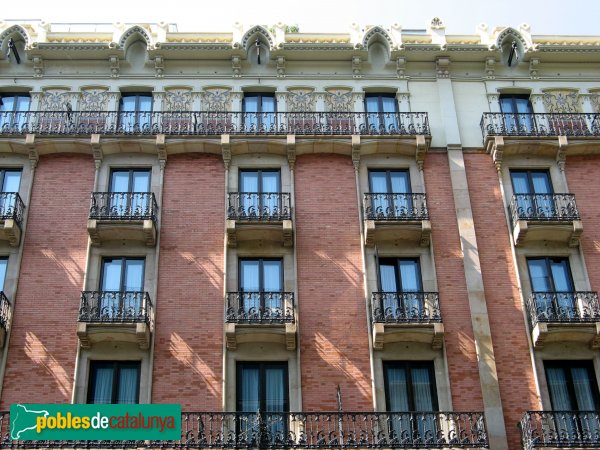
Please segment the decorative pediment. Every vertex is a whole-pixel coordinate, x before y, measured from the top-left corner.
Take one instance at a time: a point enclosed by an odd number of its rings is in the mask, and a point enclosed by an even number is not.
[[[367,30],[364,35],[362,41],[362,45],[364,49],[368,49],[371,44],[375,42],[380,42],[384,44],[389,52],[395,48],[394,42],[389,34],[382,28],[378,26],[376,26]]]
[[[25,44],[26,49],[31,43],[31,40],[29,35],[26,30],[22,27],[18,25],[14,25],[3,31],[0,35],[0,46],[4,55],[8,45],[8,39],[17,35],[21,37]]]
[[[274,49],[274,38],[268,30],[261,26],[258,25],[253,27],[244,34],[242,38],[241,45],[242,49],[248,50],[250,45],[254,43],[254,38],[259,38],[262,42],[264,44],[268,45],[269,49]]]
[[[120,38],[118,44],[120,48],[126,51],[128,46],[132,43],[139,39],[141,39],[145,41],[147,48],[154,48],[154,43],[150,36],[145,29],[137,25],[130,28],[123,33]]]

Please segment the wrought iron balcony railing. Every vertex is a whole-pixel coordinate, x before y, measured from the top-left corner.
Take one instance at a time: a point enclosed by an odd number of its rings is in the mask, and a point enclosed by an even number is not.
[[[580,219],[580,217],[575,200],[575,194],[514,194],[509,205],[512,219],[513,227],[518,220],[537,221],[564,221],[566,222]]]
[[[212,135],[227,134],[258,135],[283,135],[287,134],[308,135],[366,135],[403,136],[430,135],[428,114],[423,112],[376,113],[352,112],[228,112],[206,111],[180,112],[132,112],[102,111],[42,111],[10,112],[0,112],[0,135],[14,135],[35,134],[60,136],[65,135],[151,135],[155,134],[178,135]]]
[[[600,322],[600,306],[597,292],[534,292],[528,297],[527,307],[532,327],[540,322],[551,323],[581,323]]]
[[[483,113],[480,125],[484,139],[490,136],[534,136],[538,137],[551,136],[600,136],[600,114],[560,113]]]
[[[10,318],[11,309],[10,304],[4,292],[0,290],[0,327],[6,331],[7,331]]]
[[[95,323],[143,323],[150,324],[152,320],[153,310],[153,306],[148,293],[140,291],[82,291],[81,298],[78,322]]]
[[[270,192],[266,193],[248,192],[232,192],[228,194],[228,208],[227,213],[228,219],[235,220],[260,221],[279,221],[291,219],[290,194],[288,193]]]
[[[91,195],[91,204],[89,216],[90,219],[117,221],[146,220],[151,220],[155,222],[158,208],[154,193],[142,192],[93,192]]]
[[[429,218],[426,200],[426,194],[420,193],[364,193],[364,209],[366,219],[371,220],[409,221],[414,220],[428,220]]]
[[[426,412],[368,413],[306,412],[290,413],[186,412],[182,414],[182,438],[178,441],[19,441],[10,439],[9,412],[2,412],[0,416],[1,448],[145,448],[149,449],[176,448],[196,449],[203,448],[235,449],[262,448],[278,449],[289,448],[318,449],[323,448],[399,448],[403,449],[432,448],[466,448],[477,449],[490,448],[483,414],[479,412]]]
[[[373,292],[371,300],[372,314],[372,323],[387,323],[391,324],[398,323],[423,323],[442,322],[439,304],[439,294],[436,292]]]
[[[14,192],[0,192],[0,220],[13,219],[18,226],[21,227],[23,219],[24,204],[20,197],[18,193]]]
[[[227,299],[226,322],[230,323],[253,324],[274,324],[293,323],[295,320],[294,305],[294,293],[290,292],[227,292]]]
[[[600,447],[600,411],[528,411],[523,416],[519,425],[521,430],[523,449],[528,450],[539,448],[562,448],[569,449],[596,448]]]

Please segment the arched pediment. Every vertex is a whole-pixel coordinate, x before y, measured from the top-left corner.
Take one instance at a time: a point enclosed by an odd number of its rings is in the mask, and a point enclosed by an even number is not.
[[[119,40],[118,44],[120,48],[126,51],[128,46],[139,39],[143,40],[146,44],[147,48],[153,48],[154,44],[150,36],[145,29],[140,26],[136,25],[126,30],[122,35]]]
[[[511,27],[508,27],[499,34],[496,40],[496,44],[497,48],[502,48],[503,44],[507,39],[511,39],[517,42],[521,46],[524,51],[528,50],[531,47],[527,41],[520,32]]]
[[[384,44],[389,52],[394,48],[394,44],[392,39],[388,33],[382,28],[378,26],[375,26],[366,31],[361,42],[364,49],[368,49],[371,44],[375,42],[380,42]]]
[[[274,49],[274,38],[268,30],[261,26],[258,25],[253,27],[244,34],[242,38],[241,47],[248,50],[250,44],[252,44],[254,40],[253,38],[258,37],[264,44],[268,45],[269,49]]]
[[[8,42],[10,38],[18,36],[24,41],[24,46],[26,50],[31,44],[31,39],[29,35],[26,30],[22,27],[18,25],[15,25],[10,27],[4,31],[0,35],[0,47],[2,55],[6,55],[8,48]]]

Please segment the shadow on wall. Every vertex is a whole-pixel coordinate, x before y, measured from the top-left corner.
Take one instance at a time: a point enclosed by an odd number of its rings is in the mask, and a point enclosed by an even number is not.
[[[217,266],[214,261],[219,259],[220,256],[215,254],[201,257],[196,256],[190,252],[180,252],[181,257],[189,264],[194,266],[198,272],[202,273],[215,289],[222,290],[223,278],[223,272],[222,267]]]
[[[84,277],[84,271],[77,263],[74,258],[64,255],[57,257],[54,251],[46,249],[41,249],[41,253],[55,266],[61,269],[68,281],[70,285],[79,290],[81,286],[81,283]]]
[[[174,358],[182,364],[194,371],[204,383],[211,395],[217,398],[220,396],[220,386],[219,377],[217,377],[209,365],[201,359],[198,356],[192,349],[177,333],[173,333],[170,338],[169,349]]]
[[[362,269],[357,267],[350,259],[349,257],[345,256],[336,257],[332,258],[328,253],[322,250],[316,250],[314,253],[319,259],[336,268],[338,273],[343,274],[348,282],[354,287],[362,289]],[[328,281],[324,278],[322,278],[323,283]],[[362,298],[362,290],[359,292]]]
[[[57,388],[66,401],[70,401],[70,390],[72,385],[72,381],[64,369],[53,356],[49,353],[47,349],[36,335],[27,331],[24,351],[26,354],[36,366],[43,367],[46,372],[54,378]]]
[[[317,352],[323,361],[334,368],[336,375],[341,372],[346,379],[346,382],[356,387],[364,398],[371,399],[371,394],[370,381],[358,367],[328,339],[320,333],[315,333],[315,345]]]

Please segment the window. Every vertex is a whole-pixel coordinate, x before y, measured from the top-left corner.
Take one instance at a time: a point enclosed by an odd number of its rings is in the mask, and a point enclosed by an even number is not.
[[[366,94],[365,99],[365,109],[367,113],[367,123],[369,131],[378,132],[387,132],[398,129],[398,108],[396,99],[394,94]]]
[[[247,131],[252,131],[275,132],[276,128],[275,118],[276,106],[275,98],[273,94],[245,94],[243,104],[244,126]]]
[[[241,170],[239,177],[240,203],[239,208],[241,214],[249,217],[264,218],[275,217],[281,214],[283,210],[281,191],[281,178],[279,170]]]
[[[423,315],[424,307],[424,298],[421,279],[421,274],[419,260],[415,258],[383,258],[379,260],[379,272],[381,295],[383,304],[382,309],[386,317],[401,318],[418,318]]]
[[[411,186],[409,172],[408,170],[369,170],[369,185],[370,193],[367,197],[370,202],[370,215],[380,219],[391,218],[399,218],[411,215],[413,208],[413,197],[411,193]]]
[[[123,94],[120,101],[119,126],[127,133],[141,133],[150,131],[152,107],[153,98],[151,94],[141,94]]]
[[[238,433],[247,434],[248,439],[257,434],[259,425],[256,414],[261,411],[261,419],[266,425],[270,436],[285,435],[287,428],[286,414],[281,414],[289,411],[288,367],[286,362],[238,362],[236,372],[237,377],[236,400],[238,412],[252,413],[247,416],[240,418]]]
[[[437,411],[438,407],[433,362],[399,361],[383,362],[386,403],[387,410],[390,414],[391,427],[396,438],[400,439],[404,436],[413,436],[418,435],[422,440],[435,439],[436,435],[436,414],[425,414]],[[422,414],[406,414],[410,412],[416,412]]]
[[[140,362],[108,361],[90,361],[90,374],[89,378],[87,403],[94,404],[139,404]]]
[[[551,218],[556,215],[556,209],[553,195],[553,191],[549,173],[545,170],[511,170],[510,174],[519,217],[545,218],[543,217]]]
[[[283,304],[283,265],[281,259],[241,259],[239,263],[239,287],[242,305],[240,305],[244,310],[247,316],[252,317],[256,317],[256,315],[271,317],[278,317],[285,308]]]
[[[597,411],[600,407],[598,390],[592,361],[571,361],[545,361],[544,364],[552,408],[555,412],[568,411]],[[571,414],[554,414],[555,425],[560,432],[561,438],[567,440],[576,439],[582,435],[598,436],[599,429],[596,415],[579,415]]]
[[[18,194],[20,186],[21,174],[21,170],[17,169],[0,169],[0,186],[2,190],[0,194],[0,217],[7,217],[11,218],[14,217]]]
[[[110,186],[110,203],[111,215],[124,216],[147,216],[151,207],[150,182],[150,170],[146,169],[120,169],[111,171]]]
[[[30,103],[30,96],[26,93],[16,93],[14,94],[4,94],[0,96],[0,130],[5,132],[11,129],[23,130],[27,123],[26,112],[29,111]]]
[[[529,99],[529,95],[515,94],[502,94],[500,97],[500,107],[503,114],[504,122],[504,126],[508,134],[515,134],[530,133],[534,131],[533,110]]]
[[[535,302],[538,316],[557,319],[562,317],[567,318],[572,318],[577,316],[576,298],[568,258],[541,257],[536,258],[528,258],[527,262],[531,284],[533,298]]]
[[[4,286],[7,268],[8,261],[8,257],[0,257],[0,291],[4,291]]]
[[[103,319],[124,320],[133,320],[140,316],[143,303],[144,269],[145,261],[141,258],[133,258],[117,257],[115,258],[105,258],[102,262],[102,269],[100,283],[100,304],[99,306],[100,314]]]

